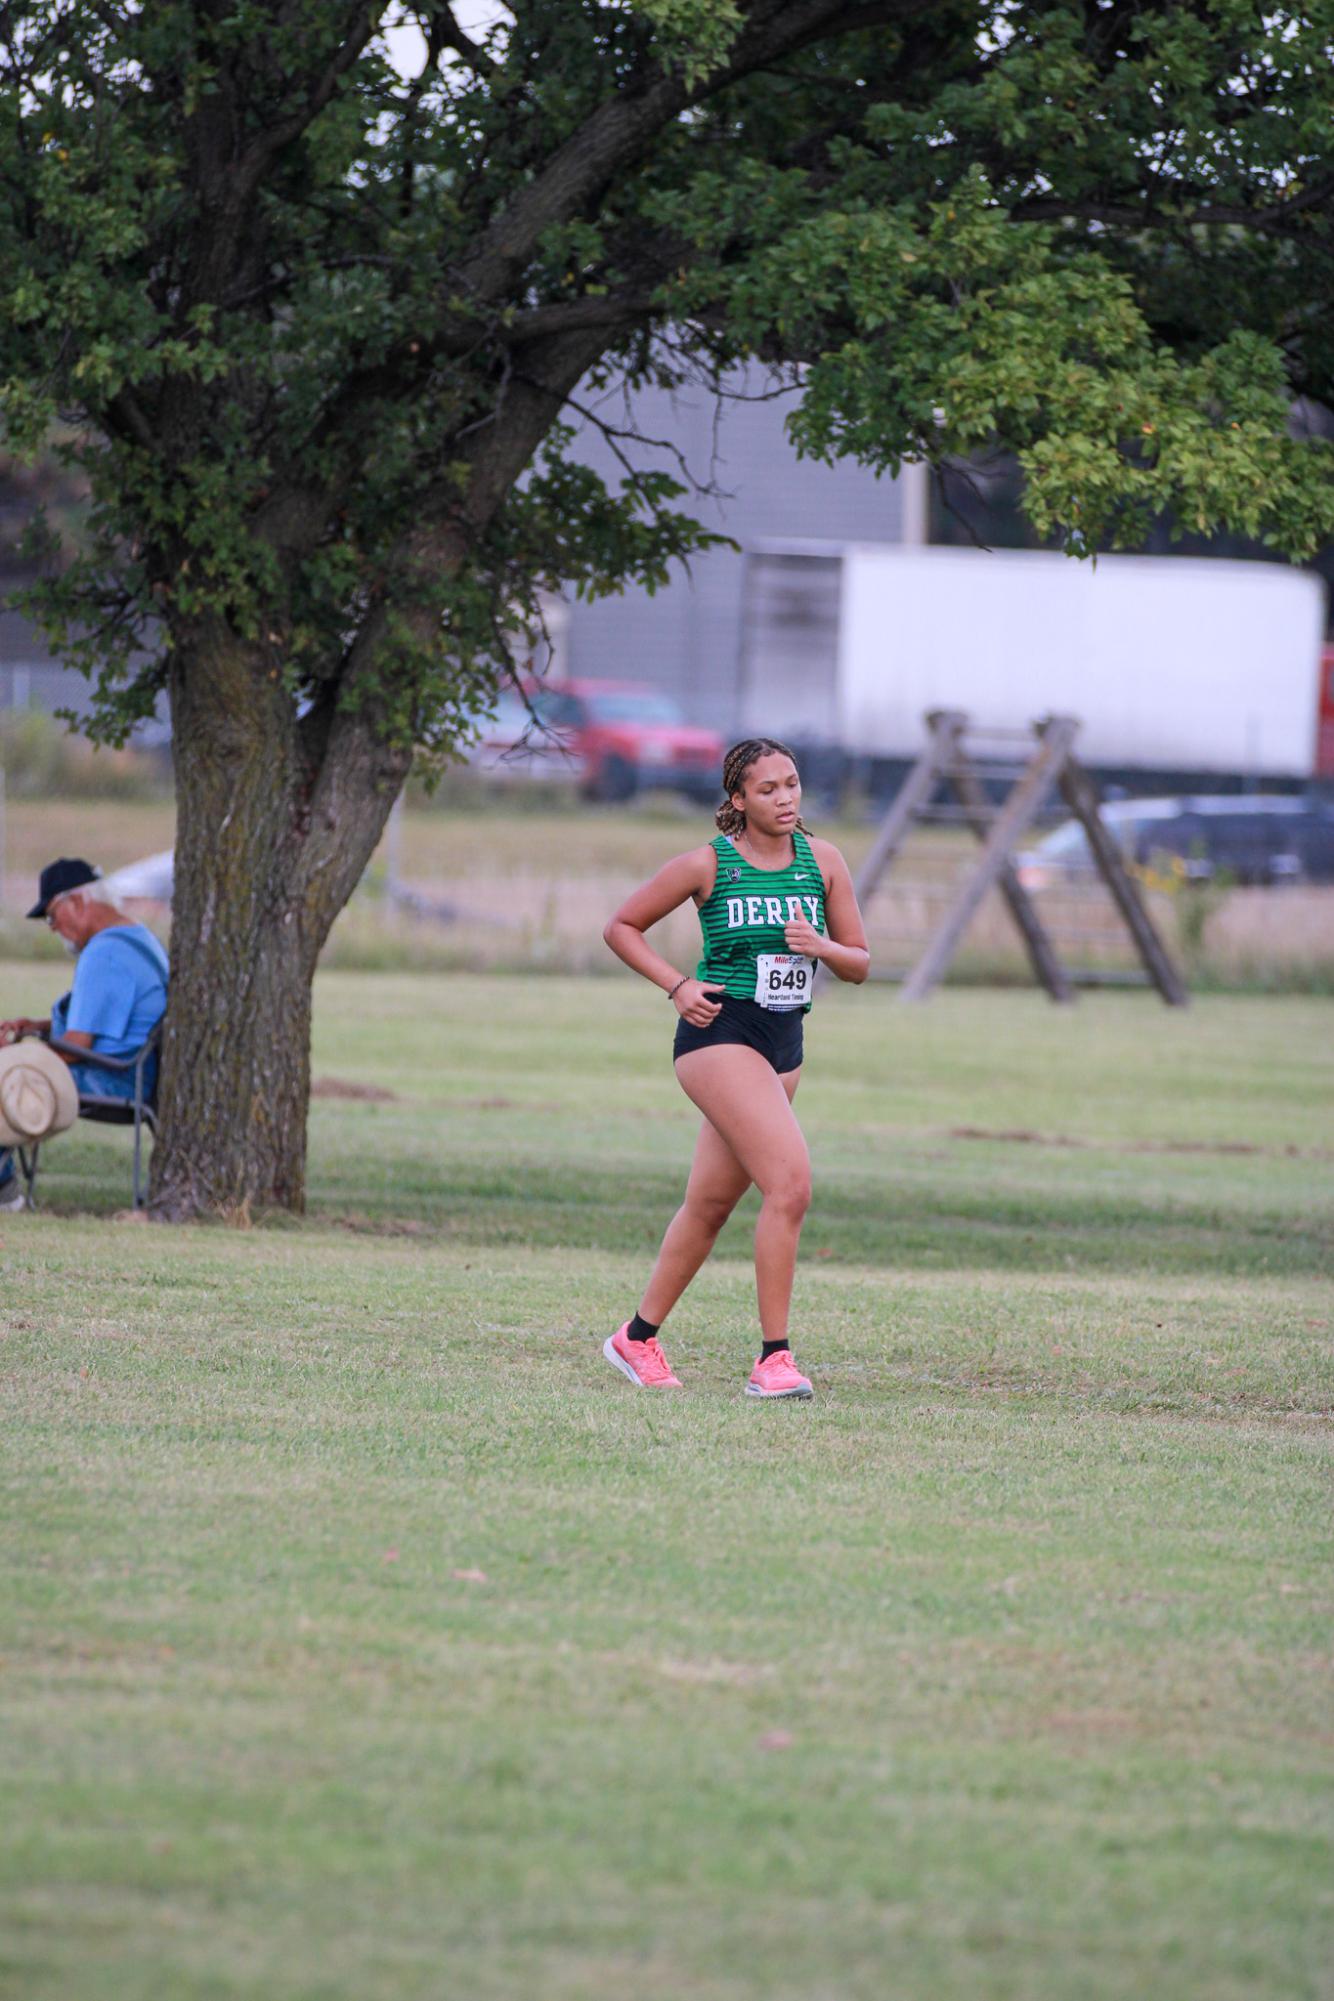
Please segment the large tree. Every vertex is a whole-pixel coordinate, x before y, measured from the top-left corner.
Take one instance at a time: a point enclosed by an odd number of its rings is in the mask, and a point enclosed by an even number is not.
[[[889,469],[998,442],[1020,452],[1033,521],[1076,553],[1132,542],[1164,508],[1190,527],[1239,527],[1300,558],[1331,532],[1330,449],[1292,420],[1301,398],[1334,402],[1334,251],[1330,128],[1334,0],[1299,10],[1222,0],[1037,0],[514,0],[479,31],[438,0],[16,0],[0,6],[0,224],[2,417],[10,449],[40,451],[55,434],[92,483],[91,520],[77,550],[52,550],[35,603],[62,648],[93,677],[96,729],[114,741],[168,689],[176,748],[178,823],[172,978],[153,1204],[161,1216],[303,1201],[311,976],[330,925],[362,873],[414,754],[454,743],[502,671],[504,633],[549,583],[593,592],[662,578],[700,539],[674,467],[611,432],[626,475],[608,489],[571,452],[571,416],[610,385],[720,378],[742,362],[797,380],[796,447]],[[417,62],[406,75],[385,34],[416,24]]]

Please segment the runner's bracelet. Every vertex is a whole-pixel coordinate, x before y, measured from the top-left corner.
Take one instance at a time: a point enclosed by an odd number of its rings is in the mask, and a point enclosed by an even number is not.
[[[670,1001],[679,989],[681,985],[685,984],[691,976],[685,974],[676,984],[673,988],[668,991],[667,997]]]

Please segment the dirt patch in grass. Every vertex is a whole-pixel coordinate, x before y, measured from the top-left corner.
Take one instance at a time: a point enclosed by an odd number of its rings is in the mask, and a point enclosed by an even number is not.
[[[694,1661],[666,1659],[658,1663],[658,1670],[667,1680],[687,1685],[734,1687],[746,1688],[755,1686],[775,1677],[776,1669],[772,1666],[717,1660]]]
[[[1105,1708],[1092,1708],[1085,1710],[1054,1710],[1044,1720],[1046,1729],[1056,1734],[1087,1738],[1119,1737],[1131,1734],[1149,1734],[1149,1727],[1145,1719],[1127,1711]]]
[[[1334,1149],[1292,1145],[1268,1146],[1242,1141],[1203,1141],[1181,1140],[1110,1142],[1020,1128],[990,1129],[968,1126],[949,1128],[949,1137],[955,1139],[1141,1154],[1182,1154],[1224,1156],[1265,1156],[1329,1160],[1334,1157]]]
[[[333,1227],[359,1234],[381,1237],[422,1237],[431,1234],[430,1228],[424,1221],[399,1217],[373,1217],[363,1213],[346,1213],[328,1218]]]
[[[1027,1129],[987,1129],[969,1126],[950,1128],[949,1137],[956,1139],[1042,1145],[1046,1146],[1083,1148],[1089,1146],[1091,1142],[1070,1136],[1047,1134]]]
[[[457,1110],[496,1111],[518,1111],[541,1115],[557,1115],[568,1109],[559,1103],[534,1101],[511,1098],[503,1095],[459,1098],[449,1101],[452,1108]]]
[[[310,1089],[311,1098],[369,1102],[398,1102],[397,1094],[388,1089],[368,1083],[329,1077],[313,1079]]]

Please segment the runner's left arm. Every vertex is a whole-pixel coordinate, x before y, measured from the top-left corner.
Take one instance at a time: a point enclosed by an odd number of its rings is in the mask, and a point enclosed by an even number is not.
[[[789,949],[819,960],[841,981],[860,984],[866,980],[869,970],[869,954],[864,927],[850,873],[841,852],[830,842],[812,840],[811,847],[825,879],[825,934],[818,931],[805,919],[790,921],[784,929]]]

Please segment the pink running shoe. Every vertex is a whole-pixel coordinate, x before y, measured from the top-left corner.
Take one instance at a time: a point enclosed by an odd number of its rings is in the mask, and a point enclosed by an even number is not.
[[[628,1321],[603,1343],[604,1357],[638,1387],[649,1388],[683,1387],[680,1380],[673,1374],[656,1335],[645,1341],[630,1341],[627,1335]]]
[[[786,1398],[807,1399],[813,1397],[812,1383],[798,1372],[790,1350],[783,1349],[775,1352],[766,1359],[758,1359],[745,1388],[746,1396],[761,1398]]]

